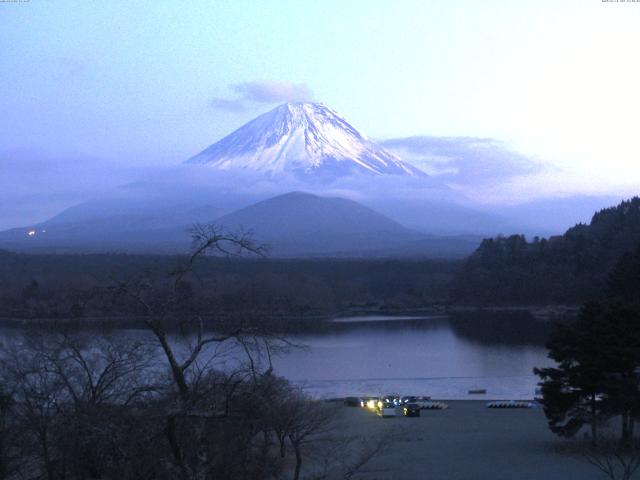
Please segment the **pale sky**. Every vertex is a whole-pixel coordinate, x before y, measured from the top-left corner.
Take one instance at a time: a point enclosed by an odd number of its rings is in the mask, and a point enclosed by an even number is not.
[[[640,146],[637,116],[640,111],[640,3],[612,3],[599,0],[337,1],[94,1],[34,0],[23,2],[0,2],[0,155],[88,158],[122,167],[177,164],[287,97],[324,101],[370,137],[384,139],[417,135],[496,138],[520,153],[551,166],[545,173],[516,178],[499,188],[508,195],[575,192],[633,194],[640,183]],[[41,180],[47,169],[29,169],[25,159],[26,173]],[[0,177],[6,176],[13,160],[0,165]]]

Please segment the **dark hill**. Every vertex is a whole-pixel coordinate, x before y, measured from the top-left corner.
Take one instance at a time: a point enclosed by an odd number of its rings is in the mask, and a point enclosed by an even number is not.
[[[255,239],[270,246],[271,255],[276,256],[407,256],[460,257],[471,253],[480,239],[462,237],[448,238],[430,236],[407,228],[387,217],[357,202],[344,198],[319,196],[301,192],[291,192],[255,204],[217,219],[216,223],[231,231],[242,229],[251,230]]]
[[[564,235],[545,239],[536,238],[530,242],[521,235],[485,239],[473,255],[469,258],[456,283],[454,293],[456,300],[474,303],[507,303],[530,304],[553,303],[579,303],[600,295],[606,290],[608,273],[620,258],[640,245],[640,198],[635,197],[614,207],[604,209],[596,213],[589,224],[579,224],[569,229]]]

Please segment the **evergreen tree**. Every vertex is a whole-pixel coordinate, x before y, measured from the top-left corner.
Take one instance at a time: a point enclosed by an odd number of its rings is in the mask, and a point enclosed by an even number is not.
[[[551,430],[558,435],[571,437],[584,426],[590,425],[592,442],[597,443],[597,426],[608,417],[610,411],[607,407],[605,394],[607,379],[605,372],[607,360],[603,356],[600,347],[600,335],[605,327],[601,321],[603,312],[602,305],[590,304],[583,308],[576,323],[571,325],[560,325],[552,336],[547,345],[549,352],[548,356],[557,363],[557,367],[534,369],[535,373],[541,377],[542,402]]]
[[[605,302],[588,304],[582,309],[576,322],[572,325],[559,327],[548,343],[549,357],[557,363],[557,367],[534,369],[535,373],[540,376],[543,396],[542,403],[552,431],[562,436],[572,436],[582,427],[587,424],[591,426],[592,440],[595,444],[597,437],[597,425],[610,417],[619,416],[622,422],[621,441],[627,444],[633,436],[634,419],[640,417],[640,386],[638,374],[640,366],[640,311],[634,305],[621,303],[615,299]]]
[[[636,308],[640,308],[640,244],[634,251],[625,253],[619,260],[610,273],[608,287],[608,295],[610,299],[617,301]]]
[[[602,297],[606,290],[608,274],[622,255],[634,249],[640,242],[640,197],[635,197],[616,206],[596,213],[589,224],[578,224],[560,235],[528,242],[521,234],[484,240],[475,252],[467,260],[456,280],[452,294],[456,300],[470,303],[509,304],[537,304],[550,303],[579,304]],[[636,295],[640,284],[640,269],[628,267],[622,273],[625,281],[635,275]],[[640,252],[628,255],[627,261],[636,260],[636,266]]]

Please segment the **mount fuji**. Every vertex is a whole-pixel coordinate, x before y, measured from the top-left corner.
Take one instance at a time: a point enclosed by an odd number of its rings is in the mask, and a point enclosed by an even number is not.
[[[90,252],[111,251],[174,253],[187,250],[190,242],[186,231],[194,222],[213,223],[232,230],[253,230],[259,241],[269,243],[275,256],[378,256],[455,257],[470,253],[479,243],[478,234],[498,233],[502,220],[457,203],[457,193],[367,138],[331,109],[321,103],[287,103],[259,116],[180,165],[165,172],[150,173],[144,180],[128,184],[118,190],[71,207],[45,222],[0,232],[0,248],[28,251]]]
[[[354,174],[363,174],[376,176],[393,175],[426,178],[426,174],[370,140],[334,111],[321,103],[286,103],[256,118],[188,160],[188,164],[203,164],[219,170],[232,170],[241,169],[263,173],[272,178],[288,173],[300,180],[311,181],[315,180],[328,181]]]

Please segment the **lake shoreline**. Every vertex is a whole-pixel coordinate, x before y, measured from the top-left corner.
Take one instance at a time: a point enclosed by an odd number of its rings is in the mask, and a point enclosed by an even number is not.
[[[296,320],[296,324],[287,324],[292,328],[292,332],[287,328],[281,333],[296,333],[311,332],[332,323],[340,323],[340,319],[345,318],[355,319],[366,316],[411,317],[406,319],[417,319],[440,318],[452,314],[495,313],[529,313],[535,320],[546,321],[565,321],[575,318],[581,306],[560,304],[540,305],[470,305],[437,303],[418,308],[397,308],[393,309],[379,308],[355,308],[329,313],[290,313],[274,315],[264,315],[257,318],[271,320],[276,320],[280,326]],[[144,317],[126,316],[104,317],[15,317],[5,316],[0,318],[0,327],[27,328],[48,328],[55,327],[68,328],[73,327],[83,329],[105,328],[116,329],[144,328]],[[210,315],[209,318],[234,318],[233,314],[224,312],[220,314]]]

